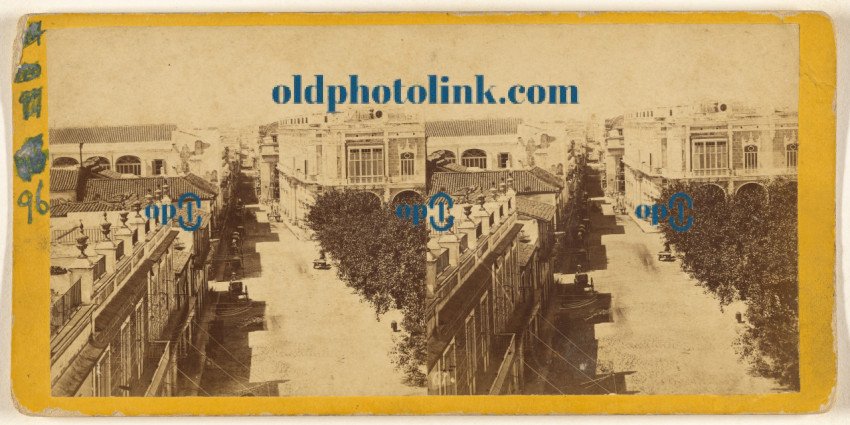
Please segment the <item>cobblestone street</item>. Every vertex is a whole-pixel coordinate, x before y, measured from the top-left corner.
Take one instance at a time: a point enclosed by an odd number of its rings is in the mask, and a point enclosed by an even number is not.
[[[230,393],[249,391],[263,396],[263,384],[278,386],[268,395],[336,395],[425,395],[425,389],[402,384],[403,375],[395,370],[390,357],[395,335],[389,326],[392,319],[400,320],[400,315],[392,310],[378,321],[371,306],[364,302],[337,278],[335,270],[312,269],[312,261],[319,255],[316,242],[298,239],[284,223],[269,222],[265,209],[257,205],[249,205],[245,208],[253,212],[257,219],[245,222],[244,268],[242,281],[247,287],[252,307],[238,318],[244,323],[232,323],[223,334],[227,351],[213,342],[210,356],[228,372],[224,374],[216,364],[208,364],[206,373],[216,377],[215,384],[218,388],[207,388],[211,392],[225,388]],[[227,315],[241,301],[228,300]],[[227,282],[220,282],[216,290],[225,290]],[[237,346],[229,343],[227,339],[235,339]]]
[[[595,324],[595,337],[597,341],[597,364],[610,366],[624,378],[624,387],[616,390],[621,393],[654,394],[728,394],[778,392],[777,385],[768,379],[751,376],[735,351],[734,344],[741,326],[736,320],[735,313],[744,309],[734,304],[721,311],[717,300],[707,293],[682,271],[680,261],[658,261],[657,252],[664,250],[661,233],[646,233],[627,215],[614,215],[610,204],[603,204],[600,212],[591,213],[592,224],[588,245],[591,275],[599,293],[611,293],[611,322]]]

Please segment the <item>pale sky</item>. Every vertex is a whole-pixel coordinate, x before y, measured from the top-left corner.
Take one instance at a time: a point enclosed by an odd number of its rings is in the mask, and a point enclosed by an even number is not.
[[[475,74],[483,74],[499,94],[515,83],[578,85],[580,105],[521,105],[405,106],[427,119],[510,116],[545,119],[587,118],[592,112],[602,119],[645,107],[691,104],[702,100],[739,101],[755,106],[797,107],[799,62],[797,25],[500,25],[438,26],[240,27],[145,27],[60,29],[47,32],[48,123],[51,127],[101,125],[171,123],[189,127],[260,125],[303,112],[323,112],[327,106],[277,105],[271,99],[272,88],[279,84],[292,85],[292,74],[324,74],[327,84],[347,84],[349,74],[358,74],[363,84],[388,84],[400,77],[408,84],[425,84],[427,74],[447,75],[456,83],[472,83]]]

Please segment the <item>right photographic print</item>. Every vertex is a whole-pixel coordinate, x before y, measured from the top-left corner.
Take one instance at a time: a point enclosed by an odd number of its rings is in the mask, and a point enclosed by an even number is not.
[[[797,104],[799,61],[797,26],[655,26],[591,27],[556,38],[554,29],[543,33],[516,31],[512,39],[498,45],[503,57],[529,57],[518,50],[534,49],[541,59],[517,68],[524,78],[540,67],[548,74],[593,76],[591,83],[583,86],[579,105],[553,106],[454,109],[454,117],[424,115],[427,158],[427,197],[450,208],[451,225],[429,224],[425,308],[428,394],[437,395],[566,394],[756,394],[799,391],[797,166],[799,149]],[[571,63],[569,57],[581,57],[582,69]]]

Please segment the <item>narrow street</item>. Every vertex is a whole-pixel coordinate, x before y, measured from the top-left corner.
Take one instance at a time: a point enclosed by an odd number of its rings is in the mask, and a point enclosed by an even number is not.
[[[257,277],[244,279],[251,291],[251,299],[266,301],[266,331],[257,331],[250,334],[252,352],[252,381],[285,380],[279,387],[280,395],[403,395],[424,394],[424,390],[402,384],[402,374],[395,371],[389,353],[393,346],[393,334],[389,322],[396,317],[392,312],[378,321],[372,308],[336,277],[335,270],[317,270],[312,268],[312,261],[317,257],[318,249],[315,243],[298,240],[283,224],[274,223],[270,231],[280,239],[256,243],[257,252],[260,257],[262,270]],[[264,221],[260,213],[260,224]]]
[[[247,288],[251,308],[238,309],[239,302],[248,305],[245,300],[228,300],[219,310],[224,321],[233,316],[222,333],[225,348],[211,344],[210,356],[218,365],[207,365],[205,376],[209,392],[241,393],[250,392],[255,395],[339,396],[368,395],[425,395],[426,389],[404,385],[403,375],[395,370],[390,355],[397,334],[392,331],[390,323],[393,319],[400,320],[400,314],[392,311],[377,320],[374,310],[338,278],[334,269],[326,270],[314,269],[312,261],[318,256],[318,245],[312,241],[298,239],[284,223],[269,222],[264,206],[254,204],[245,206],[257,218],[245,220],[244,267],[241,280]],[[215,289],[226,292],[227,282],[217,282]],[[267,392],[254,390],[264,384],[275,387]]]
[[[657,252],[664,250],[661,233],[645,233],[628,215],[614,215],[610,204],[605,204],[602,197],[593,199],[602,205],[601,212],[591,212],[591,229],[587,245],[590,263],[589,271],[598,292],[611,294],[610,321],[594,324],[596,364],[611,367],[622,378],[617,385],[618,393],[657,394],[693,394],[697,393],[720,394],[757,393],[779,391],[771,380],[751,376],[735,350],[734,344],[741,325],[736,322],[735,313],[740,307],[733,305],[721,311],[717,301],[681,270],[679,261],[665,262],[657,260]],[[588,178],[588,185],[598,185],[597,177]]]

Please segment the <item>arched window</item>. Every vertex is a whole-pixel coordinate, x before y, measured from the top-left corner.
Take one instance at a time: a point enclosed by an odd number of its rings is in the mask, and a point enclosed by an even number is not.
[[[754,169],[758,168],[758,147],[754,145],[748,145],[744,147],[744,169]]]
[[[405,152],[400,155],[401,176],[410,176],[414,175],[415,169],[415,163],[414,154],[410,152]]]
[[[76,166],[79,164],[77,160],[73,158],[67,157],[59,157],[54,160],[52,166],[55,167],[65,167]]]
[[[486,154],[484,151],[477,149],[471,149],[463,152],[461,156],[461,165],[468,167],[473,167],[477,168],[486,169],[487,165],[487,159]]]
[[[96,156],[94,157],[87,158],[85,162],[88,163],[95,165],[99,165],[105,167],[106,169],[110,169],[110,162],[107,158],[103,157]]]
[[[116,160],[116,172],[123,174],[131,174],[139,176],[141,175],[141,162],[139,158],[135,156],[122,156]]]
[[[796,168],[798,161],[798,144],[794,143],[793,144],[789,144],[785,146],[786,154],[786,166],[790,168]]]

